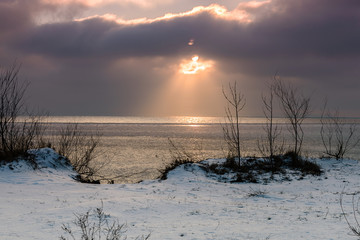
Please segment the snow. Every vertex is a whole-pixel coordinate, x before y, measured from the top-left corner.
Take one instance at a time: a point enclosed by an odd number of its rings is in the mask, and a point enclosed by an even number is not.
[[[40,169],[35,171],[23,161],[0,167],[0,239],[56,239],[65,234],[61,228],[62,224],[71,224],[75,218],[74,213],[84,213],[91,208],[100,207],[103,201],[104,210],[111,218],[127,225],[127,237],[134,240],[137,236],[151,234],[150,239],[308,239],[356,239],[350,231],[342,214],[339,202],[341,192],[344,191],[344,209],[352,221],[352,193],[360,190],[360,165],[358,161],[352,160],[316,159],[325,172],[322,176],[305,176],[303,180],[275,181],[267,184],[231,183],[218,182],[214,177],[208,177],[198,164],[192,164],[179,167],[169,173],[167,180],[161,181],[154,180],[133,184],[95,185],[79,183],[72,178],[76,173],[64,162],[58,160],[59,156],[51,149],[33,150]]]

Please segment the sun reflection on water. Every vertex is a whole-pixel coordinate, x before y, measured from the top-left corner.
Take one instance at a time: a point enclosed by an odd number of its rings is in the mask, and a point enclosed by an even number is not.
[[[200,127],[202,124],[207,123],[208,123],[208,120],[206,118],[202,117],[199,117],[189,116],[187,117],[183,117],[179,119],[179,121],[186,124],[187,126],[192,127]]]

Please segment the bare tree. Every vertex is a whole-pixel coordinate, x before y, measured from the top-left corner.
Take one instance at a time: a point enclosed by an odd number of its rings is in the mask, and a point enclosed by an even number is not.
[[[0,151],[2,156],[8,158],[12,158],[18,155],[25,154],[31,147],[35,146],[35,141],[42,132],[41,117],[30,114],[26,111],[24,104],[24,97],[28,84],[20,82],[18,76],[21,67],[16,62],[8,68],[4,68],[0,70]],[[22,115],[26,115],[28,117],[19,117]]]
[[[7,152],[12,152],[15,147],[15,138],[18,134],[15,134],[15,130],[17,131],[16,121],[23,107],[23,99],[25,91],[27,86],[19,84],[18,80],[19,66],[14,64],[8,69],[2,69],[0,76],[0,127],[1,147],[2,151]]]
[[[233,156],[238,158],[238,165],[241,166],[241,153],[240,130],[240,113],[243,109],[246,103],[244,96],[237,88],[236,81],[233,85],[229,83],[229,93],[226,92],[224,88],[222,89],[223,95],[227,102],[227,106],[225,107],[225,111],[226,115],[225,122],[222,126],[224,138],[228,146],[229,153]]]
[[[265,117],[267,121],[264,128],[266,135],[266,137],[261,144],[258,140],[258,148],[261,154],[268,157],[272,166],[274,163],[274,156],[283,152],[284,142],[278,144],[278,139],[281,133],[281,129],[279,128],[278,124],[274,123],[274,103],[275,87],[273,83],[268,85],[268,96],[262,95],[263,108],[263,112]],[[276,80],[276,74],[273,79]]]
[[[297,89],[293,87],[289,84],[284,84],[281,80],[277,78],[274,87],[274,92],[279,99],[283,111],[290,124],[289,130],[292,135],[294,142],[293,152],[295,156],[299,156],[301,152],[304,135],[303,131],[302,126],[303,121],[309,116],[310,112],[310,97],[306,97],[301,94]]]
[[[360,142],[360,137],[356,136],[355,135],[357,128],[357,124],[347,122],[344,118],[340,118],[338,110],[333,113],[326,110],[326,104],[325,102],[320,121],[321,123],[321,127],[320,131],[322,142],[325,148],[325,152],[324,152],[327,156],[334,157],[337,159],[340,159],[344,157],[344,155],[357,146]]]

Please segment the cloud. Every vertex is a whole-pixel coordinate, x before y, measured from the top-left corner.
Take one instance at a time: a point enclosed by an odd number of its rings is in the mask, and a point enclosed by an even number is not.
[[[218,4],[199,6],[187,11],[150,18],[125,19],[114,14],[100,14],[93,16],[75,18],[75,13],[61,21],[35,24],[31,21],[39,10],[25,4],[23,8],[5,1],[0,9],[0,18],[11,22],[11,27],[0,23],[0,34],[7,37],[0,40],[1,46],[21,56],[35,56],[49,62],[52,66],[61,65],[54,76],[49,73],[49,77],[57,79],[58,87],[62,83],[60,75],[78,82],[77,90],[84,82],[78,79],[86,79],[92,83],[93,89],[108,87],[102,91],[111,92],[102,103],[109,105],[109,112],[115,111],[110,106],[114,99],[129,110],[124,102],[129,99],[137,106],[159,86],[172,77],[170,72],[159,74],[154,68],[170,69],[181,64],[181,59],[191,59],[191,56],[199,55],[201,59],[213,61],[220,76],[224,78],[241,80],[245,87],[251,88],[252,96],[263,89],[263,83],[276,71],[300,86],[308,86],[319,89],[324,88],[332,95],[336,94],[353,109],[358,109],[353,102],[358,102],[355,96],[349,96],[346,91],[360,88],[359,78],[360,60],[360,2],[356,0],[331,1],[327,0],[269,0],[261,1],[240,2],[235,8],[229,9]],[[92,7],[111,2],[98,0],[93,2],[75,1],[80,12],[83,7]],[[38,3],[42,10],[56,8],[61,4],[72,4],[68,1],[49,6],[46,2]],[[125,67],[117,66],[122,72],[106,67],[120,61]],[[118,98],[112,85],[118,86],[121,93],[129,98]],[[90,91],[82,97],[88,99],[95,93]],[[65,89],[71,86],[71,82],[66,82],[61,88]],[[119,85],[115,84],[116,80],[115,72],[120,76]],[[161,59],[162,66],[157,66],[155,59]],[[139,61],[144,73],[139,75]],[[133,2],[139,5],[145,1]],[[152,4],[160,3],[152,0]]]
[[[7,37],[17,32],[23,31],[30,27],[31,17],[31,7],[25,0],[21,8],[19,3],[16,1],[4,0],[6,1],[0,1],[0,41]]]
[[[84,21],[94,19],[102,19],[110,21],[114,21],[120,25],[128,25],[149,24],[169,20],[191,16],[197,15],[205,12],[214,16],[223,18],[243,20],[247,16],[244,16],[240,13],[235,14],[228,12],[226,8],[217,4],[212,4],[209,6],[199,6],[194,8],[190,11],[179,13],[168,13],[163,16],[152,19],[143,18],[130,20],[125,20],[117,17],[113,14],[106,14],[101,16],[97,15],[84,18],[80,19],[76,19],[76,21]]]
[[[106,5],[110,5],[116,3],[116,4],[121,6],[128,5],[134,5],[139,6],[144,8],[148,8],[153,7],[161,3],[163,4],[164,2],[167,3],[171,2],[171,0],[124,0],[120,1],[114,0],[42,0],[42,2],[46,4],[61,5],[70,5],[75,3],[90,7],[96,7]]]
[[[214,57],[249,58],[290,57],[296,55],[297,57],[312,56],[323,58],[343,56],[358,56],[360,49],[358,42],[360,35],[359,31],[360,3],[356,1],[347,0],[340,2],[322,0],[314,2],[310,0],[294,1],[277,0],[273,1],[242,3],[233,11],[229,11],[224,7],[215,4],[207,7],[197,7],[188,12],[173,14],[168,14],[159,18],[147,19],[124,20],[113,15],[89,17],[71,22],[42,25],[28,31],[16,46],[30,52],[53,55],[64,53],[70,55],[83,57],[105,55],[116,57],[163,55],[174,55],[183,50],[185,42],[192,38],[196,38],[199,50]],[[253,14],[246,11],[250,9],[254,10]],[[265,9],[268,14],[261,14]]]
[[[201,34],[207,30],[209,36],[214,35],[212,29],[216,25],[223,25],[228,29],[227,23],[239,25],[249,23],[248,15],[238,11],[233,12],[229,12],[226,8],[219,5],[214,4],[207,7],[197,7],[188,12],[173,14],[167,14],[161,17],[153,19],[144,19],[126,20],[120,19],[113,15],[94,16],[63,23],[45,24],[31,29],[23,34],[20,40],[16,42],[15,47],[20,48],[31,53],[35,53],[56,56],[69,56],[76,57],[99,56],[119,57],[160,55],[178,54],[179,50],[183,50],[184,41],[188,41],[193,36],[200,40],[208,37]]]

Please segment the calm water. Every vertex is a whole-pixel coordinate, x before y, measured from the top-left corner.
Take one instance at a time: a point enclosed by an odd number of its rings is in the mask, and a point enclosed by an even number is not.
[[[227,153],[226,146],[223,140],[223,135],[221,125],[223,118],[195,117],[175,117],[159,118],[137,117],[49,117],[47,121],[50,125],[47,135],[54,136],[62,126],[68,123],[78,122],[81,129],[89,133],[101,132],[102,136],[101,146],[99,148],[100,153],[97,160],[101,162],[106,161],[107,163],[104,173],[109,176],[115,176],[122,175],[118,182],[134,182],[146,179],[155,179],[159,174],[158,169],[161,169],[165,164],[171,160],[169,150],[169,137],[178,146],[185,149],[199,157],[204,159],[209,158],[224,157]],[[257,147],[257,140],[264,136],[263,128],[265,121],[263,118],[243,118],[241,126],[242,146],[243,156],[259,155]],[[303,150],[303,155],[310,157],[320,157],[324,149],[321,142],[320,133],[320,125],[318,119],[309,119],[303,125],[305,136]],[[289,139],[290,135],[287,129],[288,126],[283,119],[276,119],[282,129],[282,133],[286,139]],[[360,148],[352,150],[348,156],[349,158],[360,159]]]

